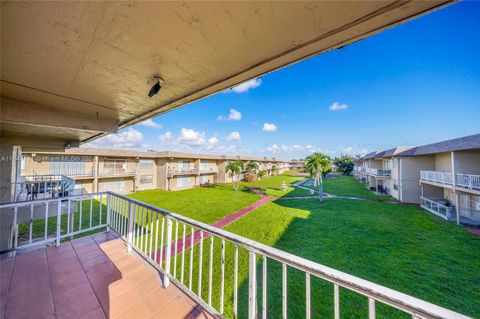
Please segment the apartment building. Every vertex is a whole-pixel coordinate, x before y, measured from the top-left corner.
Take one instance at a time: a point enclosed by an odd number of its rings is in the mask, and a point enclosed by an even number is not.
[[[469,136],[416,147],[399,147],[389,150],[372,152],[362,157],[355,162],[354,176],[358,180],[365,183],[368,188],[378,194],[388,194],[401,202],[418,204],[425,209],[443,218],[461,223],[476,225],[480,224],[480,134]]]
[[[304,171],[304,161],[300,161],[300,160],[298,161],[290,161],[289,163],[291,171],[292,170],[302,172]]]
[[[246,164],[252,161],[258,163],[261,170],[265,170],[266,175],[282,173],[289,168],[288,162],[265,157],[261,158],[243,156],[213,155],[172,152],[145,152],[109,149],[81,148],[72,148],[61,152],[25,152],[22,160],[20,184],[27,180],[40,185],[47,182],[61,181],[62,177],[74,180],[74,193],[85,193],[111,191],[122,193],[130,193],[136,191],[154,189],[177,190],[200,186],[205,184],[222,183],[228,183],[232,181],[232,177],[226,172],[225,167],[229,161],[239,160]],[[22,197],[22,193],[29,193],[27,189],[18,188],[17,195]]]

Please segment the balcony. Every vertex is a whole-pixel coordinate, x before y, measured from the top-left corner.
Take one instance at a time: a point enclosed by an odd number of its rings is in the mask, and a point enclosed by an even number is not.
[[[73,194],[75,183],[73,179],[63,175],[34,175],[30,176],[22,176],[23,181],[13,183],[14,192],[15,196],[13,202],[29,201],[39,199],[47,199],[65,197]]]
[[[199,173],[199,172],[198,168],[168,168],[168,176],[170,177],[178,175],[194,175]]]
[[[62,175],[75,178],[76,177],[92,177],[96,174],[93,168],[91,169],[71,169],[49,170],[32,170],[31,172],[31,176],[38,175]]]
[[[480,191],[480,175],[464,174],[456,174],[456,186],[472,190]]]
[[[365,172],[372,175],[380,177],[387,177],[391,175],[391,170],[380,169],[372,168],[365,168]]]
[[[432,199],[424,197],[420,197],[420,206],[430,212],[438,216],[447,220],[455,220],[455,211],[454,207],[445,205],[443,199]]]
[[[226,279],[233,280],[233,295],[230,300],[232,316],[238,318],[238,313],[245,313],[249,318],[266,317],[268,289],[267,280],[267,263],[278,263],[281,268],[281,276],[275,279],[282,283],[282,298],[281,307],[285,318],[289,308],[287,279],[290,272],[303,273],[305,278],[304,298],[307,318],[311,317],[311,303],[319,297],[312,294],[311,279],[322,280],[332,285],[332,302],[335,318],[340,318],[341,309],[340,290],[366,297],[365,302],[370,318],[374,318],[378,304],[384,304],[396,308],[414,318],[446,318],[469,319],[467,317],[438,306],[317,263],[248,239],[226,231],[118,194],[108,192],[73,196],[59,200],[41,200],[32,202],[1,204],[0,208],[4,221],[11,226],[9,253],[17,252],[18,257],[4,259],[1,264],[12,268],[13,276],[7,292],[8,307],[7,312],[18,314],[31,310],[26,305],[37,307],[36,315],[74,316],[83,311],[84,316],[100,310],[109,317],[119,317],[129,304],[131,312],[141,317],[152,317],[142,312],[148,304],[141,291],[152,290],[157,292],[151,299],[151,305],[164,305],[166,296],[176,295],[179,300],[168,303],[162,309],[168,309],[168,318],[185,318],[192,313],[196,318],[201,311],[207,316],[220,317],[225,313],[225,285]],[[25,220],[21,215],[28,214],[33,203],[48,207],[56,205],[56,223],[44,221],[44,225],[52,225],[52,229],[45,228],[45,239],[32,240],[31,232],[28,240],[20,240],[19,229],[28,235],[28,224],[32,227],[30,218],[25,225],[19,225],[19,220]],[[93,224],[71,223],[76,218],[71,214],[81,214],[82,210],[71,209],[77,204],[83,202],[85,216],[98,216]],[[61,240],[98,228],[106,228],[111,234],[103,233],[61,244]],[[248,268],[248,287],[243,291],[239,290],[239,264]],[[51,243],[57,246],[22,254],[24,248]],[[84,282],[84,286],[71,295],[66,292],[67,287]],[[219,271],[212,277],[212,260],[219,261]],[[44,286],[41,294],[26,293],[34,281],[37,292]],[[216,300],[212,303],[212,285],[216,286]],[[204,245],[210,245],[210,253],[202,254]],[[197,285],[191,286],[193,273],[197,279]],[[248,294],[248,298],[239,298],[239,292]],[[226,254],[233,260],[230,264],[225,262]]]
[[[99,171],[98,176],[101,177],[120,176],[131,176],[136,175],[136,169],[134,168],[101,168]]]
[[[447,185],[453,185],[453,174],[451,173],[442,172],[438,171],[422,171],[424,170],[420,171],[420,179],[423,181],[433,182],[435,183]]]
[[[216,168],[200,168],[198,171],[199,174],[214,174],[218,172],[218,169]]]

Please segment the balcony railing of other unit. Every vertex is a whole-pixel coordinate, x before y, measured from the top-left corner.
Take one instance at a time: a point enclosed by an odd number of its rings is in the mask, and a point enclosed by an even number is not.
[[[150,264],[164,273],[164,284],[167,288],[171,281],[179,285],[215,313],[223,314],[225,310],[225,281],[229,278],[228,273],[233,273],[233,315],[237,319],[240,306],[246,310],[249,318],[267,317],[268,292],[267,277],[268,264],[278,263],[281,267],[282,299],[281,306],[284,319],[288,311],[288,276],[293,272],[302,272],[305,277],[304,301],[306,318],[310,318],[312,313],[312,304],[319,296],[312,296],[312,279],[321,280],[333,284],[332,301],[335,319],[341,316],[340,288],[364,296],[370,319],[376,318],[377,304],[384,304],[398,309],[414,318],[437,319],[470,319],[468,317],[433,304],[306,259],[197,221],[115,193],[100,193],[71,196],[63,200],[44,200],[22,203],[12,203],[0,205],[2,216],[11,216],[10,246],[12,250],[53,242],[58,246],[61,239],[101,227],[116,231],[126,243],[128,252],[135,250],[145,258]],[[55,206],[56,223],[52,230],[46,229],[43,237],[36,241],[30,232],[23,242],[19,240],[18,225],[26,220],[32,230],[32,219],[28,218],[34,209],[32,205],[41,205],[46,208],[44,224],[48,226],[48,207]],[[245,256],[244,252],[248,253],[248,300],[239,297],[239,256]],[[82,223],[74,224],[74,214],[82,214],[81,206],[85,209],[83,213],[90,217],[90,224],[82,229]],[[212,286],[214,280],[218,285],[219,303],[212,304]],[[213,279],[213,260],[220,260],[219,270]],[[225,263],[225,255],[233,255],[233,264]],[[194,273],[198,278],[196,287],[191,286]],[[96,213],[100,216],[93,225],[91,216]],[[208,245],[210,253],[204,255],[203,245]],[[208,268],[203,269],[204,259],[208,258]],[[261,271],[257,273],[257,261],[261,262]],[[194,259],[198,260],[197,269],[194,270]],[[188,264],[185,259],[186,254],[190,256]],[[215,253],[220,255],[219,259],[213,257]],[[191,249],[198,244],[199,250]],[[208,272],[208,276],[203,276],[203,272]]]
[[[422,170],[421,172],[420,170],[420,176],[421,180],[433,182],[441,184],[452,185],[453,185],[453,174],[451,173],[442,172],[438,171],[426,171]]]
[[[32,170],[30,175],[28,176],[43,175],[62,175],[70,177],[93,177],[95,174],[94,169],[85,169],[67,168],[69,169],[51,170],[42,170],[38,171],[36,170]]]
[[[439,203],[443,200],[439,199],[441,200],[430,199],[425,197],[420,197],[420,206],[425,209],[440,217],[441,217],[447,220],[451,220],[455,218],[455,212],[454,207],[443,205],[445,204]]]
[[[198,171],[199,174],[211,174],[216,173],[218,172],[217,168],[200,168]]]
[[[169,168],[168,171],[168,176],[179,175],[198,174],[199,172],[198,168]]]
[[[391,174],[391,170],[380,169],[372,168],[366,168],[366,172],[376,176],[390,176]]]
[[[135,175],[136,173],[136,169],[134,168],[123,168],[125,169],[119,168],[103,168],[99,170],[99,176],[116,176]]]
[[[462,174],[456,174],[456,186],[459,186],[464,188],[476,190],[480,191],[480,175]]]
[[[45,199],[65,197],[73,194],[75,185],[75,181],[71,178],[64,175],[33,175],[29,176],[22,176],[23,181],[19,181],[13,184],[15,197],[13,202],[29,201],[37,199]]]

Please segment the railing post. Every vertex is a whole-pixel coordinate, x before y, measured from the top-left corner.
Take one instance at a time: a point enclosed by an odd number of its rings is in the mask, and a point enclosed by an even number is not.
[[[132,250],[133,236],[134,221],[135,215],[135,207],[133,202],[132,201],[129,205],[128,210],[128,214],[127,243],[127,252],[130,254]]]
[[[111,194],[109,193],[107,193],[107,208],[106,225],[107,223],[106,231],[109,232],[110,230],[110,226],[111,208]]]
[[[59,247],[60,245],[61,227],[61,199],[58,199],[57,204],[57,213],[56,232],[56,247]]]
[[[172,242],[171,244],[172,236],[172,221],[168,216],[166,219],[166,226],[167,230],[166,237],[166,244],[165,261],[164,282],[164,286],[166,289],[169,285],[170,281],[168,276],[170,275],[171,253]],[[191,247],[192,251],[195,247]]]
[[[255,253],[250,251],[249,254],[249,288],[248,311],[248,317],[249,319],[253,319],[257,318],[257,309],[256,302],[257,298],[256,293],[257,295],[257,290],[256,283],[257,285],[256,276],[256,255]]]

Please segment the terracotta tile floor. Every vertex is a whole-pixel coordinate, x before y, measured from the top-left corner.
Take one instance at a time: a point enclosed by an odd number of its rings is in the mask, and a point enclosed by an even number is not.
[[[114,237],[113,233],[101,233],[67,242],[58,247],[45,248],[22,254],[18,253],[16,257],[8,258],[1,261],[0,318],[87,318],[91,319],[100,318],[215,318],[176,286],[172,283],[167,289],[163,288],[160,274],[136,253],[127,254],[122,240]]]

